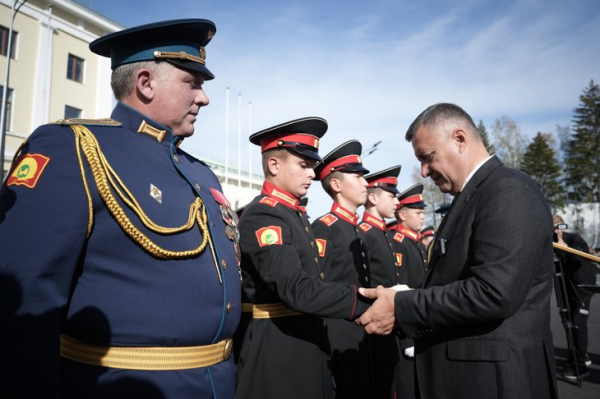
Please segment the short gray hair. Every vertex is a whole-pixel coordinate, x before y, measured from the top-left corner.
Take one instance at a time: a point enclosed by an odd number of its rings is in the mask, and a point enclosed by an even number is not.
[[[120,101],[131,94],[134,86],[134,76],[137,70],[142,69],[147,69],[151,70],[161,78],[164,76],[165,65],[169,63],[162,61],[142,61],[133,63],[121,65],[114,69],[111,76],[111,86],[114,95],[117,100]]]
[[[449,120],[460,120],[466,122],[467,125],[472,128],[474,134],[478,137],[480,137],[479,133],[470,115],[460,107],[457,105],[449,103],[439,103],[431,106],[424,110],[412,123],[406,132],[405,139],[409,142],[411,142],[416,131],[422,126],[431,126]]]

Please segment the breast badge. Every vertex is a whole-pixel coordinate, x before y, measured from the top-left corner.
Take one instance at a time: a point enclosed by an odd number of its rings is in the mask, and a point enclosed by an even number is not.
[[[260,229],[255,232],[260,247],[272,245],[279,245],[283,244],[282,237],[281,226],[268,226]]]

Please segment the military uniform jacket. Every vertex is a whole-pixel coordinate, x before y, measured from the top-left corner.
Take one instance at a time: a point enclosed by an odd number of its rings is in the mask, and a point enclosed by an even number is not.
[[[363,220],[359,225],[365,234],[369,258],[369,262],[371,274],[371,280],[370,287],[376,287],[379,285],[386,287],[390,287],[397,284],[398,268],[402,267],[403,254],[397,251],[397,247],[393,238],[396,232],[388,230],[384,221],[366,212],[363,214]]]
[[[358,215],[350,212],[338,204],[333,202],[331,212],[315,220],[312,225],[319,249],[319,256],[322,262],[325,281],[369,287],[371,278],[368,255],[364,233],[358,226]],[[370,382],[370,360],[368,338],[361,327],[343,320],[326,319],[332,352],[332,371],[337,385],[350,386],[367,386]]]
[[[427,265],[427,250],[421,242],[419,233],[412,230],[401,224],[399,224],[393,227],[395,232],[393,239],[395,247],[402,255],[401,264],[401,273],[397,274],[398,284],[405,284],[414,289],[424,282]]]
[[[322,316],[352,320],[368,309],[368,304],[359,301],[356,284],[329,284],[324,282],[325,276],[312,229],[305,213],[298,209],[298,200],[290,194],[265,181],[262,194],[254,199],[244,211],[240,223],[243,283],[244,296],[254,304],[273,304],[282,303],[286,308],[301,313],[284,317],[254,318],[249,325],[243,341],[237,372],[236,398],[329,398],[332,390],[331,375],[327,368],[329,357],[329,346]]]
[[[0,341],[3,363],[4,392],[10,397],[58,398],[60,386],[62,397],[108,398],[188,398],[233,398],[234,376],[233,357],[209,367],[170,371],[139,371],[92,366],[59,357],[59,335],[64,334],[88,344],[103,346],[175,347],[208,345],[233,336],[240,316],[240,279],[233,243],[226,235],[221,205],[226,203],[218,180],[208,166],[176,147],[177,140],[168,129],[120,102],[112,113],[113,122],[86,126],[94,135],[102,155],[108,164],[105,175],[111,178],[130,202],[134,199],[150,221],[163,228],[184,226],[190,217],[190,205],[201,198],[207,213],[207,222],[215,254],[207,246],[200,253],[177,257],[170,252],[199,249],[205,235],[195,222],[190,229],[171,234],[149,230],[109,183],[100,190],[85,152],[69,124],[45,125],[36,130],[26,142],[0,194],[0,272],[3,322],[5,335]],[[112,193],[113,200],[102,199],[99,191]],[[145,124],[150,125],[149,134],[137,132]],[[129,234],[151,248],[145,251]]]
[[[494,156],[477,170],[459,195],[439,228],[432,248],[425,288],[397,293],[395,297],[396,319],[401,330],[409,337],[415,337],[416,367],[419,390],[422,398],[556,398],[554,351],[550,323],[550,299],[553,273],[552,220],[547,202],[535,182],[522,173],[503,166]]]

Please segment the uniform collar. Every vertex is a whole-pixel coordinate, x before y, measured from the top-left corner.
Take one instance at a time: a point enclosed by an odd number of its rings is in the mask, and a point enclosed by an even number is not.
[[[286,206],[294,210],[298,210],[300,201],[296,197],[289,193],[266,181],[263,183],[262,194],[266,195],[276,200]]]
[[[397,231],[401,233],[403,235],[417,242],[420,240],[420,233],[416,232],[409,228],[401,224],[397,224]]]
[[[111,118],[120,122],[122,126],[147,140],[170,148],[172,140],[175,138],[171,130],[167,127],[157,122],[133,108],[119,101],[111,114]],[[179,138],[178,143],[182,142]]]
[[[363,222],[367,223],[383,231],[385,231],[386,227],[386,223],[381,219],[372,215],[367,212],[365,212],[363,216]]]
[[[358,222],[358,218],[359,218],[357,214],[349,211],[340,205],[338,203],[334,202],[331,209],[331,213],[335,214],[336,215],[342,219],[356,226]]]

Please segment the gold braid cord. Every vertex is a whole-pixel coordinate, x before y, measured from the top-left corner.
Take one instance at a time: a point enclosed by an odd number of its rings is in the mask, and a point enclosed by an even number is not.
[[[90,167],[100,195],[110,213],[125,233],[148,253],[160,259],[178,259],[192,257],[200,253],[205,249],[209,239],[208,220],[206,209],[201,199],[197,197],[190,207],[188,222],[181,227],[163,227],[156,224],[146,215],[137,201],[106,160],[95,137],[89,129],[82,125],[70,125],[76,136],[76,143],[80,166],[91,210],[91,198],[84,173],[83,161],[80,154],[82,150]],[[134,212],[148,229],[154,232],[162,234],[173,234],[189,230],[197,223],[202,237],[202,243],[195,249],[180,251],[172,251],[164,249],[155,243],[136,227],[131,221],[115,197],[113,190],[121,200]],[[90,222],[88,230],[88,236],[92,223],[92,218],[90,214]]]

